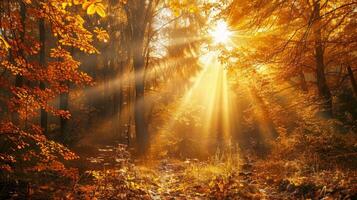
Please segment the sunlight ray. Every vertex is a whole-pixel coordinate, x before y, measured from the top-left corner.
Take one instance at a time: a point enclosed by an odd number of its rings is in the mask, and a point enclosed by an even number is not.
[[[145,73],[145,77],[146,81],[149,81],[157,77],[158,71],[161,73],[167,73],[167,69],[168,70],[173,67],[178,65],[183,62],[186,62],[182,59],[178,58],[174,58],[164,62],[165,63],[159,63],[151,67],[144,72],[144,69],[137,72],[133,73],[133,71],[127,71],[117,77],[112,79],[108,81],[104,81],[103,83],[100,83],[92,87],[85,88],[85,92],[87,96],[94,100],[102,97],[99,95],[105,91],[107,95],[111,95],[118,87],[119,89],[121,85],[127,85],[135,80],[135,76],[142,73]],[[112,88],[108,91],[104,88],[108,86]],[[82,88],[79,88],[76,90],[73,91],[82,90]]]

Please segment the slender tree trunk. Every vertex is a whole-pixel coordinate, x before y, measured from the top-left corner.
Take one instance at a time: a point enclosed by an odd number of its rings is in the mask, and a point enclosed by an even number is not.
[[[149,146],[149,141],[148,128],[147,123],[145,119],[145,102],[144,98],[145,82],[144,69],[145,71],[145,62],[144,41],[146,31],[149,24],[149,20],[148,20],[150,9],[152,8],[153,2],[152,0],[133,0],[127,9],[129,18],[131,23],[131,29],[132,49],[133,62],[135,77],[135,93],[136,97],[134,108],[135,129],[136,135],[136,139],[137,147],[139,155],[144,155]]]
[[[304,73],[301,68],[302,68],[301,66],[299,72],[300,82],[300,86],[302,91],[304,92],[308,92],[308,88]]]
[[[39,22],[39,29],[40,41],[41,47],[39,55],[40,56],[39,61],[40,59],[40,65],[44,68],[46,65],[46,57],[45,59],[46,53],[46,32],[44,19],[41,19]],[[48,114],[44,108],[41,108],[41,114],[40,118],[41,124],[41,128],[43,129],[45,136],[48,132],[47,122],[48,120]],[[42,80],[40,83],[40,88],[43,90],[45,90],[45,84]]]
[[[352,88],[354,92],[355,97],[357,98],[357,83],[353,73],[353,71],[350,65],[347,66],[348,75],[349,75],[352,87]]]
[[[68,89],[68,91],[66,91],[60,94],[60,96],[59,109],[62,110],[68,111],[69,109],[69,94],[70,84],[67,80],[65,83]],[[68,142],[68,133],[68,121],[70,121],[66,118],[60,117],[60,131],[62,139],[62,140],[64,143]],[[74,56],[74,48],[73,46],[70,50],[71,56],[75,57]]]
[[[65,92],[60,94],[60,110],[69,110],[69,92]],[[64,141],[66,140],[68,128],[68,119],[66,118],[60,117],[60,128],[61,136],[62,136]],[[69,88],[69,85],[68,86]]]
[[[21,1],[20,4],[20,9],[21,21],[23,29],[23,32],[21,32],[20,37],[22,43],[24,43],[25,38],[26,26],[26,7],[25,3]],[[21,75],[17,75],[16,77],[15,84],[16,87],[21,87],[24,83],[23,77]],[[20,48],[20,55],[23,56],[24,56],[22,48],[18,47]]]
[[[102,103],[104,106],[103,108],[102,106],[103,112],[103,113],[106,118],[111,116],[112,109],[107,105],[112,105],[110,104],[111,100],[111,90],[110,92],[111,86],[110,88],[111,75],[107,60],[105,54],[99,56],[100,61],[99,64],[103,66],[103,76],[104,74],[103,81],[103,99]]]
[[[126,136],[127,135],[123,136],[122,133],[122,132],[120,128],[121,126],[121,118],[123,107],[122,109],[123,101],[123,83],[122,79],[120,79],[118,85],[118,87],[116,91],[117,97],[117,116],[116,114],[117,120],[117,125],[116,125],[118,132],[118,136],[121,138],[125,138]],[[124,63],[122,60],[119,64],[119,76],[121,76],[124,72]]]
[[[325,73],[324,55],[323,48],[320,23],[320,4],[317,2],[315,2],[314,5],[315,18],[316,22],[314,29],[315,43],[315,54],[316,70],[317,84],[319,96],[322,98],[323,102],[323,112],[326,116],[327,117],[331,117],[333,116],[332,109],[332,98],[330,90],[327,84]]]
[[[149,142],[149,138],[145,118],[145,106],[144,102],[145,102],[144,98],[145,82],[144,70],[145,66],[145,60],[143,50],[143,46],[144,36],[143,32],[146,30],[140,30],[144,27],[138,27],[133,34],[134,38],[133,59],[134,68],[135,76],[135,97],[136,97],[134,110],[135,120],[135,125],[136,139],[138,147],[138,153],[141,155],[145,153],[148,147]]]
[[[25,3],[21,1],[20,4],[20,8],[21,22],[23,29],[21,33],[20,32],[20,37],[21,43],[24,43],[25,34],[26,30],[26,7]],[[17,113],[13,113],[12,115],[12,119],[15,124],[21,126],[25,125],[26,127],[27,122],[23,123],[20,120],[19,114]],[[15,82],[15,87],[22,87],[24,83],[24,77],[21,75],[16,75]],[[24,57],[23,49],[21,47],[17,47],[19,48],[19,55]],[[16,56],[11,53],[10,54],[10,60],[13,62]],[[10,10],[9,12],[11,12]]]
[[[121,107],[122,101],[120,95],[121,97],[121,83],[119,79],[121,74],[121,64],[122,63],[118,64],[117,59],[113,56],[111,59],[111,67],[114,71],[115,73],[114,77],[115,79],[112,90],[113,90],[113,99],[112,106],[113,104],[112,121],[112,128],[114,132],[115,137],[119,137],[120,139],[120,117]]]
[[[120,113],[119,107],[121,103],[120,104],[119,95],[118,97],[119,93],[117,90],[119,90],[116,88],[113,95],[113,108],[112,123],[112,127],[115,137],[116,137],[120,136],[119,131],[120,130],[119,127],[120,122],[119,117],[119,111]]]
[[[144,71],[144,56],[140,54],[136,53],[134,57],[135,79],[135,94],[136,96],[134,112],[135,116],[135,127],[138,150],[139,154],[144,154],[146,151],[148,147],[149,138],[145,119],[145,115],[144,92],[145,86],[144,81],[145,83],[143,69]]]
[[[120,118],[119,118],[121,102],[120,95],[120,91],[121,85],[120,81],[121,71],[121,63],[119,63],[117,57],[119,53],[118,46],[119,41],[120,37],[116,35],[120,30],[120,26],[114,25],[115,26],[110,26],[109,30],[111,39],[108,48],[109,52],[108,53],[108,64],[112,73],[112,84],[111,93],[112,101],[110,105],[112,105],[111,126],[112,131],[115,138],[120,138]],[[113,8],[118,3],[114,1],[109,1],[109,13],[114,12],[110,9]],[[108,24],[115,24],[115,17],[108,17]]]

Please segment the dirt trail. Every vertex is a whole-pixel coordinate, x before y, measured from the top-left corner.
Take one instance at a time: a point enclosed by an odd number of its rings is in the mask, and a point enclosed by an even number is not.
[[[189,160],[183,160],[165,159],[147,162],[140,160],[136,161],[129,158],[131,154],[119,153],[117,145],[105,145],[97,147],[96,151],[87,155],[92,155],[84,158],[87,166],[87,171],[91,171],[95,174],[95,197],[99,199],[152,199],[156,200],[167,199],[304,199],[316,197],[340,197],[347,199],[353,191],[347,190],[343,188],[331,190],[332,192],[327,191],[325,187],[308,182],[297,185],[285,178],[273,178],[264,169],[260,169],[258,163],[253,162],[246,159],[240,163],[228,164],[225,162],[200,161],[195,159]],[[119,147],[119,152],[123,150],[123,147]]]
[[[249,198],[249,196],[258,194],[262,196],[260,190],[256,189],[254,184],[250,184],[251,180],[252,171],[251,164],[245,163],[242,166],[242,171],[238,171],[238,168],[228,172],[225,168],[224,163],[213,164],[203,161],[199,161],[195,159],[182,161],[183,160],[164,159],[157,161],[153,161],[148,164],[139,164],[131,165],[130,169],[126,169],[119,179],[126,179],[130,188],[126,188],[138,193],[146,193],[145,198],[150,199],[209,199],[213,196],[223,199],[228,196],[234,198],[240,196],[240,199]],[[122,161],[126,158],[117,158],[118,151],[116,145],[103,145],[97,147],[86,155],[85,160],[82,159],[86,164],[87,171],[105,172],[112,169],[112,173],[119,171],[123,166]],[[118,185],[114,185],[113,188],[118,187]],[[120,185],[119,189],[124,189]],[[106,188],[104,192],[109,192]]]

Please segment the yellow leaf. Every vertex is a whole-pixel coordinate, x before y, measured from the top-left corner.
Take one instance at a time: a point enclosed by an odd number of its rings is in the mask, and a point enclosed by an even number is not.
[[[198,12],[197,11],[197,7],[196,7],[192,5],[189,7],[189,12],[192,13]]]
[[[67,7],[68,3],[64,2],[66,3],[62,3],[61,5],[63,10],[64,9]]]
[[[82,8],[85,10],[87,10],[90,5],[92,5],[92,3],[87,1],[82,4]]]
[[[82,25],[84,23],[84,19],[79,15],[77,15],[76,18],[78,22],[78,23]]]
[[[73,1],[74,5],[78,5],[84,2],[82,1],[84,0],[75,0]]]
[[[99,7],[104,10],[105,10],[105,6],[101,3],[97,3],[95,4],[98,9]]]
[[[96,9],[97,14],[101,17],[102,17],[102,18],[106,16],[106,14],[104,8],[104,7],[97,6]]]
[[[3,44],[6,50],[10,48],[10,46],[4,38],[0,36],[0,40]]]
[[[96,7],[95,4],[92,4],[88,7],[87,11],[88,16],[89,15],[93,15],[96,11]]]
[[[174,14],[176,17],[180,15],[180,10],[176,9],[172,11],[174,12]]]

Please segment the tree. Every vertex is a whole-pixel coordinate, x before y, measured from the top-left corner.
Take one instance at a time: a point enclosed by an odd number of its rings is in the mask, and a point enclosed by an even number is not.
[[[311,69],[313,69],[316,82],[317,93],[320,98],[323,116],[332,117],[332,96],[331,91],[326,73],[329,68],[336,67],[336,62],[332,65],[326,61],[330,56],[330,49],[343,44],[333,41],[336,36],[341,35],[349,35],[352,33],[339,34],[354,16],[353,7],[355,3],[351,1],[335,1],[329,0],[323,1],[254,1],[250,3],[239,1],[233,1],[228,12],[231,17],[231,22],[241,33],[254,30],[255,33],[250,32],[251,36],[246,40],[256,48],[250,55],[257,56],[254,63],[273,63],[280,66],[283,73],[279,76],[283,76],[287,79],[294,79],[298,77],[300,79],[301,87],[305,92],[308,89],[306,84],[305,75],[311,73]],[[274,50],[267,51],[273,43],[275,47]],[[245,10],[245,15],[238,11]],[[259,40],[259,44],[252,44]],[[351,43],[354,39],[350,38]]]
[[[1,171],[10,175],[16,180],[20,179],[27,180],[33,178],[35,174],[47,171],[53,171],[68,177],[75,178],[77,173],[67,170],[62,161],[78,158],[75,154],[64,146],[51,140],[43,133],[47,131],[47,113],[64,118],[70,118],[70,113],[66,110],[58,110],[49,103],[58,96],[68,91],[68,82],[78,86],[90,84],[92,80],[87,74],[79,70],[80,63],[74,59],[68,49],[74,48],[89,54],[99,52],[92,44],[93,34],[83,27],[83,18],[67,9],[71,6],[81,6],[84,1],[64,1],[56,0],[44,1],[19,0],[15,1],[2,1],[0,5],[1,9],[0,14],[1,39],[0,48],[0,65],[1,75],[0,79],[1,91],[0,141],[2,148],[0,155],[0,165]],[[99,6],[98,1],[83,4],[84,9],[89,12],[93,3]],[[51,47],[46,43],[50,35],[56,41]],[[40,126],[36,119],[39,113],[41,109],[41,119]],[[49,59],[46,60],[46,52],[49,52]],[[51,27],[50,31],[46,31],[46,27]],[[12,117],[12,113],[16,114],[16,118]],[[98,15],[102,13],[97,9]],[[0,178],[10,177],[6,175]],[[34,178],[33,181],[41,181]]]
[[[139,154],[144,154],[148,147],[149,143],[148,126],[145,120],[145,106],[144,102],[145,84],[145,60],[146,54],[145,49],[147,49],[145,45],[146,34],[151,27],[152,18],[153,16],[154,10],[157,5],[159,1],[157,0],[152,0],[148,1],[142,0],[134,0],[126,3],[125,8],[128,19],[128,25],[130,28],[130,38],[132,45],[132,53],[133,64],[135,76],[135,94],[136,98],[134,107],[136,140],[137,141],[138,149]]]
[[[39,59],[39,63],[42,67],[46,67],[46,32],[44,19],[40,19],[39,24],[39,38],[40,46]],[[44,131],[45,136],[48,132],[47,125],[48,118],[46,110],[42,108],[41,111],[41,127]],[[40,89],[45,90],[45,84],[42,80],[40,83]]]

